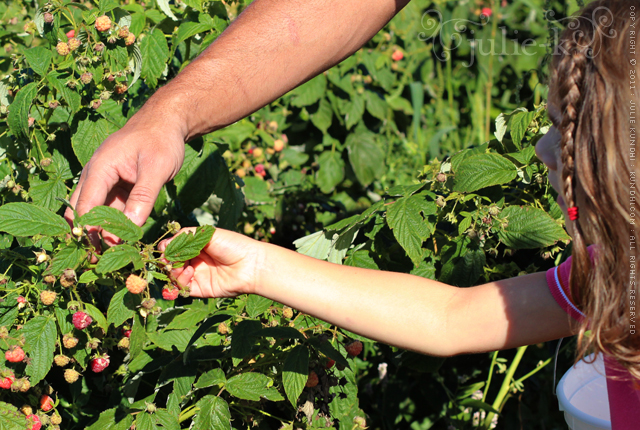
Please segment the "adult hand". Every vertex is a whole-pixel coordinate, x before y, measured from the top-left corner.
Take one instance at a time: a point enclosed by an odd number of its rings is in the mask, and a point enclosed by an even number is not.
[[[176,175],[181,168],[184,158],[184,139],[178,131],[173,132],[133,117],[125,127],[109,136],[96,151],[83,170],[77,187],[69,200],[80,216],[97,206],[104,205],[113,207],[124,212],[132,221],[141,226],[150,214],[161,187]],[[64,216],[69,220],[73,219],[73,212],[68,208]]]

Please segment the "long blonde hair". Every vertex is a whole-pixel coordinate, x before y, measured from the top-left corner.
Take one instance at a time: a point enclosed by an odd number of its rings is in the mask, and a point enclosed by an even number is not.
[[[633,16],[640,19],[640,1],[599,0],[586,5],[561,34],[553,56],[550,85],[550,101],[556,102],[562,114],[562,121],[558,128],[561,135],[564,197],[568,207],[579,206],[579,218],[574,225],[574,230],[570,286],[573,300],[587,318],[581,323],[578,338],[578,359],[589,352],[606,353],[612,356],[636,378],[640,378],[640,341],[639,328],[635,320],[636,284],[636,233],[635,222],[640,222],[635,193],[635,116],[639,103],[640,79],[636,85],[635,67],[640,65],[635,48],[636,34],[631,26]],[[595,245],[595,257],[592,265],[587,249],[589,243]]]

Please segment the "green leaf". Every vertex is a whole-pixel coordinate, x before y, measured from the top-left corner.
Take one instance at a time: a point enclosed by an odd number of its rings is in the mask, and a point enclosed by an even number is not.
[[[216,145],[212,143],[205,142],[199,154],[190,144],[185,145],[185,159],[181,169],[174,179],[174,183],[176,187],[176,194],[181,206],[182,211],[189,213],[195,209],[203,205],[215,190],[218,183],[224,179],[224,175],[228,175],[228,169]],[[226,185],[233,187],[233,191],[235,191],[235,183]],[[226,197],[225,204],[231,197]],[[217,196],[223,198],[222,194]]]
[[[8,233],[14,236],[33,236],[38,234],[48,236],[57,236],[65,234],[70,231],[69,225],[63,218],[48,210],[28,203],[9,203],[0,207],[0,230]]]
[[[28,139],[29,127],[28,121],[30,108],[32,103],[35,99],[38,91],[37,83],[33,82],[26,85],[19,90],[9,108],[9,112],[7,122],[12,133],[19,140],[24,140]]]
[[[346,103],[343,110],[343,114],[345,115],[345,126],[350,129],[361,120],[364,113],[365,107],[365,100],[363,96],[359,95],[354,95],[349,102]]]
[[[170,261],[186,261],[198,256],[202,250],[211,240],[215,230],[212,226],[207,225],[198,227],[194,233],[190,232],[180,234],[173,239],[166,248],[164,254],[166,259]]]
[[[284,399],[273,385],[272,379],[263,374],[251,372],[247,372],[233,377],[228,380],[225,387],[230,394],[241,399],[255,401],[259,401],[263,398],[273,401],[280,401]]]
[[[245,177],[244,180],[245,186],[243,189],[245,193],[247,200],[252,203],[271,203],[275,201],[274,197],[270,194],[269,189],[269,184],[265,181],[256,177]]]
[[[102,312],[98,308],[91,304],[85,302],[85,312],[90,316],[91,316],[98,327],[102,328],[105,333],[107,332],[108,328],[108,324],[106,319]]]
[[[131,318],[135,315],[135,310],[140,301],[140,297],[137,295],[130,294],[126,288],[123,288],[116,292],[111,299],[107,313],[107,322],[117,327],[121,326],[125,321]]]
[[[342,182],[344,178],[344,168],[345,164],[341,157],[341,153],[334,151],[324,151],[318,158],[319,169],[316,177],[316,181],[323,193],[328,194],[332,192],[338,184]]]
[[[95,151],[109,135],[118,130],[117,126],[103,118],[94,115],[78,122],[76,130],[71,139],[73,150],[83,168],[90,159]]]
[[[534,249],[552,245],[561,240],[570,240],[569,236],[565,232],[564,228],[543,210],[531,207],[509,206],[500,213],[500,218],[505,218],[508,222],[507,228],[498,231],[498,238],[508,247],[514,249]]]
[[[0,327],[4,326],[6,327],[10,327],[14,324],[19,312],[19,310],[17,306],[9,308],[0,308]]]
[[[165,430],[180,430],[180,425],[178,419],[178,414],[173,414],[165,409],[157,409],[155,414],[158,424],[162,425]]]
[[[294,97],[292,98],[291,105],[297,107],[302,107],[312,105],[323,97],[325,93],[327,85],[327,80],[324,74],[320,74],[304,84],[296,88],[292,93]]]
[[[112,408],[101,413],[99,419],[84,430],[129,430],[129,429],[133,423],[133,417],[124,411],[117,408]]]
[[[196,326],[209,316],[211,312],[207,307],[202,308],[195,308],[189,309],[181,314],[175,317],[171,322],[166,328],[167,330],[171,330],[191,328]]]
[[[78,222],[83,225],[99,226],[110,233],[115,235],[124,241],[135,242],[141,239],[143,235],[143,230],[133,222],[120,211],[114,208],[106,206],[96,206],[87,213],[81,216]]]
[[[430,201],[426,201],[425,196],[421,194],[417,194],[409,197],[404,197],[399,199],[388,207],[386,217],[387,223],[392,230],[395,238],[405,251],[415,265],[418,265],[422,258],[423,251],[422,244],[432,233],[432,226],[426,218],[427,215],[435,213],[436,207],[434,202]]]
[[[142,57],[142,62],[141,75],[145,81],[151,88],[155,88],[166,67],[166,63],[170,55],[169,48],[164,34],[160,29],[156,28],[151,33],[141,40],[140,45],[140,49]]]
[[[262,327],[259,321],[249,320],[243,320],[234,328],[231,341],[231,354],[233,358],[242,360],[249,355],[257,340],[257,337]]]
[[[309,339],[309,343],[315,348],[324,354],[325,356],[346,367],[350,367],[349,363],[345,357],[336,349],[333,346],[330,342],[326,341],[321,341],[319,338],[315,337]]]
[[[268,310],[273,303],[273,301],[258,295],[252,294],[248,296],[246,307],[247,314],[252,318],[254,318],[261,315]]]
[[[194,419],[194,428],[200,429],[217,430],[231,430],[231,416],[227,402],[223,399],[212,395],[208,395],[199,400],[196,405],[199,410]]]
[[[385,157],[383,151],[376,143],[373,134],[369,132],[361,132],[357,131],[349,135],[346,140],[346,145],[348,150],[349,160],[358,180],[363,186],[367,186],[376,179],[380,178],[385,172]]]
[[[133,320],[132,331],[130,337],[130,344],[129,353],[132,360],[141,352],[143,347],[147,340],[147,335],[145,330],[144,321],[140,314],[136,311],[133,316]]]
[[[326,135],[328,128],[332,125],[333,111],[329,102],[324,97],[320,101],[317,111],[311,115],[311,122],[324,134]]]
[[[151,415],[145,411],[143,411],[136,416],[135,426],[136,430],[155,430],[159,428],[155,424],[154,420]]]
[[[40,207],[56,212],[63,204],[57,198],[66,198],[67,194],[67,189],[63,180],[57,177],[52,177],[46,180],[42,180],[39,176],[32,176],[29,180],[30,185],[29,190],[29,195],[34,203]]]
[[[468,193],[476,191],[483,188],[507,183],[514,179],[517,175],[517,168],[513,163],[501,155],[489,153],[483,153],[469,156],[462,161],[458,167],[455,176],[455,180],[454,191],[459,192]]]
[[[294,241],[293,243],[296,247],[297,252],[317,259],[324,260],[326,259],[331,248],[332,242],[331,238],[332,236],[331,232],[319,231],[318,232],[308,235]]]
[[[463,256],[452,259],[445,264],[441,271],[439,281],[460,287],[469,287],[475,285],[480,277],[484,272],[484,267],[486,263],[486,257],[482,249],[467,249]]]
[[[285,392],[293,407],[296,408],[298,399],[304,388],[308,378],[309,351],[305,345],[298,345],[289,352],[283,366],[283,383]]]
[[[8,403],[0,402],[0,417],[2,417],[0,420],[0,430],[25,430],[27,427],[27,423],[26,416],[19,411],[16,407]]]
[[[226,383],[226,378],[223,370],[219,368],[215,368],[201,375],[193,387],[198,388],[205,388],[217,385]]]
[[[95,268],[95,271],[100,274],[110,273],[118,270],[126,266],[131,263],[133,263],[135,269],[140,269],[143,265],[142,259],[139,252],[135,247],[128,245],[117,245],[110,248],[102,254]]]
[[[195,328],[190,329],[174,330],[159,332],[148,332],[147,335],[148,339],[160,348],[170,352],[175,348],[182,353],[185,350],[191,338],[195,332]]]
[[[46,269],[46,273],[56,276],[60,275],[64,270],[69,269],[75,270],[87,256],[87,251],[81,247],[76,243],[68,244],[55,254],[51,261],[51,265]]]
[[[496,130],[494,134],[496,138],[501,143],[507,130],[507,124],[509,117],[504,114],[505,113],[500,113],[497,118],[496,117],[495,124]]]
[[[162,11],[167,16],[174,21],[178,21],[178,19],[173,13],[170,8],[169,4],[169,0],[157,0],[156,2],[158,6]]]
[[[79,278],[78,281],[79,284],[86,284],[94,282],[100,278],[96,273],[94,270],[88,270],[84,272],[83,272]]]
[[[73,331],[74,327],[72,323],[71,311],[68,309],[64,309],[59,307],[55,307],[55,314],[58,325],[61,333],[65,334]]]
[[[517,147],[521,149],[521,142],[524,136],[529,125],[536,115],[535,110],[530,112],[519,112],[512,116],[509,123],[511,131],[510,131],[512,140]]]
[[[31,384],[35,386],[47,375],[52,366],[57,336],[57,329],[54,317],[37,316],[28,321],[23,327],[20,332],[25,338],[25,352],[28,353],[30,360],[26,368],[25,372],[30,378]]]
[[[43,47],[38,46],[38,47],[31,48],[23,52],[29,65],[33,70],[36,73],[41,76],[46,76],[50,65],[52,60],[52,54],[51,50]]]

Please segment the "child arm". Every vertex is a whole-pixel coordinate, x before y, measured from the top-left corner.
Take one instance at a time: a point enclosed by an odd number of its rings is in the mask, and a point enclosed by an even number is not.
[[[273,245],[256,241],[232,232],[217,229],[211,242],[195,260],[173,273],[180,283],[188,284],[195,297],[220,297],[248,293],[257,294],[282,303],[343,328],[385,343],[431,355],[443,356],[510,348],[572,335],[569,318],[551,295],[543,272],[490,283],[470,288],[460,288],[412,275],[344,266],[319,260]]]

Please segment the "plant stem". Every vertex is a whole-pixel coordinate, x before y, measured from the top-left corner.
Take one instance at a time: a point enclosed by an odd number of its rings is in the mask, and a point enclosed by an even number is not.
[[[499,392],[492,406],[492,407],[500,412],[509,393],[511,386],[511,381],[516,370],[527,348],[526,344],[525,346],[519,347],[515,356],[508,369]],[[489,429],[495,413],[491,412],[488,413],[483,425],[482,429]]]
[[[491,382],[493,374],[493,370],[495,366],[497,359],[499,351],[495,351],[492,356],[491,365],[490,363],[489,373],[485,387],[483,396],[482,401],[486,403],[486,399]]]

